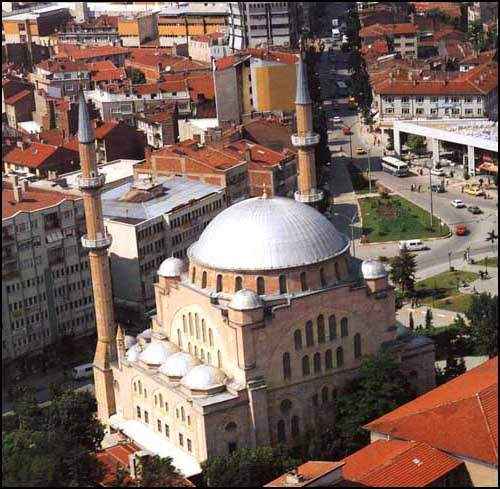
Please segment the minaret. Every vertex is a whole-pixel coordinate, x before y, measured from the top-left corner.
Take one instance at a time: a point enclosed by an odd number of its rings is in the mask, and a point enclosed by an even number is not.
[[[316,187],[315,147],[318,143],[320,139],[319,135],[313,132],[312,113],[312,101],[309,92],[306,66],[303,60],[301,52],[297,68],[297,80],[295,104],[296,108],[297,133],[292,135],[291,140],[293,145],[298,148],[298,189],[295,193],[295,200],[306,203],[312,206],[317,207],[323,198],[323,192]]]
[[[95,392],[98,405],[98,418],[106,425],[110,416],[116,412],[111,363],[116,361],[117,357],[115,335],[115,325],[111,287],[111,279],[107,251],[111,243],[111,238],[104,227],[100,192],[105,182],[105,176],[97,172],[94,130],[91,123],[83,91],[79,92],[79,126],[78,130],[79,150],[82,172],[78,183],[83,195],[87,234],[82,237],[82,244],[89,252],[89,258],[93,288],[97,333],[97,345],[94,360],[94,370]]]

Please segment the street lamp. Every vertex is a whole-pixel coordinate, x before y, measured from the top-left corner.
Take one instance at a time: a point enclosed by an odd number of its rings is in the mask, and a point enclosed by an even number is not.
[[[429,167],[429,180],[430,200],[430,228],[432,231],[433,227],[433,197],[432,182],[432,178],[431,167]]]
[[[348,216],[347,216],[341,213],[333,213],[333,216],[339,216],[345,219],[346,219],[347,222],[351,229],[351,234],[352,252],[352,256],[356,258],[356,252],[354,234],[354,222],[358,215],[357,210],[350,220]]]
[[[451,261],[452,251],[450,251],[448,253],[449,265],[449,269],[451,272],[452,268]]]

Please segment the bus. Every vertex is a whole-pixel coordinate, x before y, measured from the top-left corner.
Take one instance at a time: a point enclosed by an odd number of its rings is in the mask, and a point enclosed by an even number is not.
[[[409,172],[408,165],[402,161],[396,158],[390,156],[382,158],[382,169],[387,172],[395,175],[399,177],[406,176]]]
[[[92,363],[88,363],[86,364],[80,365],[72,369],[72,375],[73,379],[89,378],[92,377],[93,373],[93,365]]]

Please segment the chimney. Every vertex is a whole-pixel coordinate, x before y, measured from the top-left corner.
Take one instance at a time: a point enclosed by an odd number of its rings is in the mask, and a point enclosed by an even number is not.
[[[49,170],[48,173],[48,180],[56,180],[57,178],[57,172],[53,170]]]
[[[285,483],[287,487],[298,485],[303,483],[304,482],[304,478],[302,474],[299,474],[297,468],[291,470],[285,474]]]
[[[29,183],[27,179],[22,179],[24,180],[21,180],[20,184],[22,192],[25,193],[28,191]]]
[[[26,141],[24,140],[22,140],[17,142],[17,146],[21,149],[25,151],[28,146]]]
[[[17,185],[13,188],[14,199],[16,203],[18,203],[22,201],[22,190],[21,186]]]
[[[251,151],[249,147],[246,147],[244,151],[244,157],[246,162],[250,163],[252,159],[251,156]]]
[[[18,186],[19,179],[18,175],[12,174],[14,175],[9,175],[11,183],[12,183],[12,187],[15,188],[17,186]]]
[[[192,138],[199,146],[201,143],[201,135],[199,134],[194,134],[193,133]]]

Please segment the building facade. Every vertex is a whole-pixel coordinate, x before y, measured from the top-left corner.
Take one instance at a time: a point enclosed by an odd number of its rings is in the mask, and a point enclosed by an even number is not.
[[[2,194],[2,359],[4,363],[41,353],[49,346],[64,338],[91,335],[95,333],[95,319],[88,258],[81,246],[79,238],[84,233],[84,213],[82,200],[78,195],[39,189],[31,186],[26,180],[18,182],[16,178],[12,183],[4,182]]]

